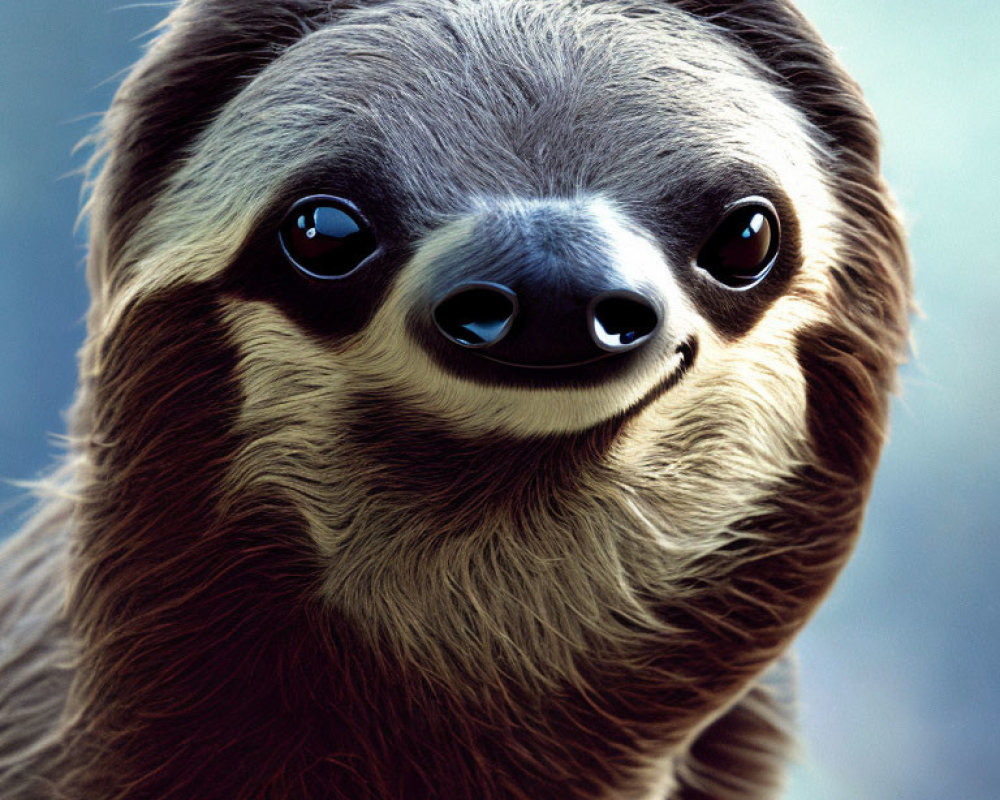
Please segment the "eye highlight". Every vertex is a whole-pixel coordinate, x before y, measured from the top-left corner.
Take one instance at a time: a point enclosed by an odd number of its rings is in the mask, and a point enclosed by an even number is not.
[[[292,208],[281,225],[279,236],[282,248],[286,256],[299,271],[311,277],[322,279],[336,279],[349,274],[377,249],[377,243],[369,224],[348,201],[333,196],[311,196],[298,201]]]
[[[703,246],[697,258],[696,264],[709,273],[719,282],[732,289],[744,289],[752,287],[765,278],[774,264],[779,248],[780,231],[778,217],[771,203],[761,197],[751,197],[741,201],[731,208]]]

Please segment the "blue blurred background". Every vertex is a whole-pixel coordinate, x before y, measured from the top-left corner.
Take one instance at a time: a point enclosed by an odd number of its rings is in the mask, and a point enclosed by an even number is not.
[[[1000,186],[1000,4],[993,0],[801,0],[800,4],[858,79],[882,122],[885,139],[885,170],[901,201],[911,231],[919,302],[926,317],[915,321],[916,358],[903,370],[903,390],[859,549],[829,600],[800,639],[804,752],[789,793],[790,800],[996,800],[1000,795],[1000,549],[997,538],[1000,503],[1000,429],[994,408],[1000,391],[1000,232],[997,191]],[[110,0],[0,1],[0,428],[0,479],[32,478],[52,464],[59,450],[49,437],[64,430],[61,412],[71,400],[86,303],[83,234],[73,235],[81,181],[70,173],[82,166],[86,154],[71,154],[109,102],[122,70],[138,57],[144,33],[166,13],[164,4],[119,8]],[[4,484],[0,488],[0,537],[15,530],[28,507],[23,491]]]

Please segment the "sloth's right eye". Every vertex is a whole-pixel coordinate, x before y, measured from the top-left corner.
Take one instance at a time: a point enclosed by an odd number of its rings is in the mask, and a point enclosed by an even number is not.
[[[280,241],[285,254],[295,267],[308,276],[321,279],[333,279],[342,277],[353,271],[376,250],[377,244],[370,226],[353,205],[343,199],[329,196],[312,196],[298,201],[289,212],[280,228]]]

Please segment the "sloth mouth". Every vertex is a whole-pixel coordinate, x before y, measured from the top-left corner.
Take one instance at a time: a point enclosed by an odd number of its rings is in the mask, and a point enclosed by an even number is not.
[[[535,361],[528,358],[508,357],[486,352],[482,349],[464,350],[445,345],[444,339],[434,330],[433,334],[416,325],[412,332],[414,337],[440,368],[462,379],[487,386],[533,389],[578,389],[593,388],[624,378],[637,370],[646,371],[639,363],[645,359],[646,349],[641,347],[624,352],[603,352],[578,358],[554,359],[550,361]],[[669,375],[653,386],[633,407],[643,407],[678,382],[694,363],[697,352],[697,342],[693,335],[673,348],[670,354],[676,365]]]
[[[440,505],[442,519],[466,519],[469,509],[547,502],[550,493],[537,490],[553,481],[573,492],[583,464],[602,459],[630,420],[677,385],[694,366],[698,353],[698,341],[693,336],[675,348],[676,366],[636,402],[623,411],[584,430],[523,436],[494,432],[472,442],[464,435],[453,432],[429,412],[408,408],[396,397],[371,391],[355,395],[350,402],[352,423],[346,427],[349,451],[345,456],[348,462],[377,464],[379,468],[363,470],[375,493],[406,493],[424,503],[432,495]]]
[[[484,366],[492,365],[495,370],[500,370],[494,376],[502,377],[507,382],[534,388],[548,386],[555,388],[596,385],[619,376],[633,368],[635,361],[634,354],[605,353],[589,359],[563,363],[526,363],[505,360],[479,352],[475,360]],[[677,364],[669,374],[654,385],[651,389],[623,413],[630,415],[644,408],[679,383],[691,368],[697,356],[698,346],[696,338],[690,337],[677,346],[673,353]]]
[[[614,353],[607,352],[588,359],[570,362],[560,363],[525,363],[506,360],[483,353],[479,356],[495,363],[518,369],[537,370],[550,370],[571,369],[577,367],[581,367],[601,361],[614,355]]]

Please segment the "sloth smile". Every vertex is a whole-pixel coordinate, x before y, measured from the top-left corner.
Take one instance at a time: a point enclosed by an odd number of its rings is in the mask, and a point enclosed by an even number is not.
[[[640,413],[646,408],[678,385],[693,367],[698,356],[698,340],[693,336],[684,341],[676,348],[675,355],[677,365],[667,376],[659,382],[636,403],[626,410],[623,417],[630,418]]]
[[[640,352],[618,353],[604,353],[589,359],[562,363],[526,363],[506,360],[484,352],[452,354],[445,361],[434,347],[428,351],[443,368],[461,378],[485,385],[515,387],[525,389],[552,389],[593,388],[624,379],[631,373],[647,372],[640,367],[644,354]],[[697,340],[693,337],[685,340],[664,358],[665,365],[656,367],[656,374],[665,376],[657,380],[654,376],[644,379],[656,381],[637,403],[643,407],[680,382],[693,365],[698,351]]]
[[[605,353],[585,360],[576,361],[565,363],[523,363],[506,360],[502,358],[484,354],[482,357],[499,364],[519,369],[536,370],[559,370],[585,366],[608,358],[613,354],[609,353]]]

